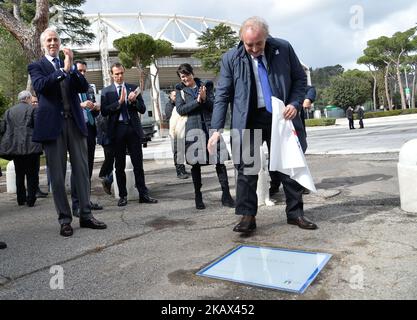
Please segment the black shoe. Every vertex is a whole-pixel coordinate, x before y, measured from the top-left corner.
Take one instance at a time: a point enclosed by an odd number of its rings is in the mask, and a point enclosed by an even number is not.
[[[287,219],[287,223],[289,224],[296,225],[301,228],[304,229],[314,230],[318,228],[318,226],[304,217],[303,216],[292,219]]]
[[[73,216],[79,218],[80,216],[80,212],[78,208],[76,209],[72,209],[72,212]]]
[[[73,234],[73,230],[70,224],[68,223],[64,223],[66,224],[62,224],[60,230],[60,235],[66,237],[72,236]]]
[[[202,198],[202,194],[201,192],[197,192],[195,195],[195,201],[196,209],[200,210],[204,210],[206,207],[204,203]]]
[[[103,210],[103,207],[97,203],[90,202],[90,206],[91,210]]]
[[[158,202],[158,200],[153,198],[148,195],[144,195],[146,196],[141,196],[139,199],[139,203],[146,203],[153,204]]]
[[[4,242],[0,242],[0,249],[3,249],[7,248],[7,244]]]
[[[36,193],[36,198],[46,198],[48,195],[48,193],[42,192],[39,188]]]
[[[120,207],[128,205],[127,204],[127,198],[125,197],[121,197],[119,200],[117,205]]]
[[[27,201],[27,206],[30,207],[34,207],[34,205],[36,201],[36,198],[35,200],[29,201]]]
[[[26,201],[21,202],[23,201],[18,201],[18,205],[21,206],[26,205]]]
[[[107,225],[93,217],[87,220],[80,220],[80,228],[100,229],[106,229],[107,227]]]
[[[111,191],[111,183],[105,178],[103,178],[102,181],[101,181],[104,192],[110,195],[112,194]]]
[[[251,215],[244,215],[241,220],[233,229],[234,232],[237,232],[246,233],[254,231],[256,228],[256,220],[255,216]]]

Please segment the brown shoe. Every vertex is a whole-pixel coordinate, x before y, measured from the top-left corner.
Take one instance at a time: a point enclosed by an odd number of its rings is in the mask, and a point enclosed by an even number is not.
[[[254,215],[244,215],[241,220],[233,229],[234,232],[239,232],[246,233],[254,231],[256,228],[256,219]]]
[[[318,226],[314,223],[310,221],[306,218],[303,216],[301,216],[294,219],[287,219],[287,223],[289,224],[296,225],[301,228],[304,229],[306,229],[313,230],[318,228]]]
[[[60,231],[60,235],[66,237],[72,236],[73,234],[73,230],[70,224],[69,223],[65,223],[61,225]]]

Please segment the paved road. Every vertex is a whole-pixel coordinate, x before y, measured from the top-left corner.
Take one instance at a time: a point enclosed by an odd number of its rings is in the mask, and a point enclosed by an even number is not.
[[[243,299],[417,299],[417,213],[404,212],[400,208],[397,173],[398,153],[377,153],[351,154],[356,144],[352,143],[347,155],[309,154],[307,159],[319,193],[305,196],[305,215],[320,225],[317,231],[308,231],[286,224],[283,194],[278,195],[276,206],[259,208],[258,229],[251,237],[243,237],[231,231],[238,220],[232,209],[223,208],[220,203],[221,194],[214,168],[203,167],[203,191],[207,209],[202,211],[194,209],[193,190],[191,180],[177,180],[172,163],[164,165],[151,159],[145,162],[146,179],[152,195],[161,200],[157,205],[147,205],[131,201],[125,208],[118,208],[114,198],[103,193],[98,178],[93,179],[92,197],[106,207],[95,215],[109,225],[109,229],[102,231],[80,229],[75,220],[73,238],[60,237],[55,210],[51,197],[39,199],[34,208],[17,207],[14,195],[0,192],[0,239],[7,241],[9,248],[0,251],[0,299],[202,299],[224,299],[236,301]],[[321,273],[303,295],[299,295],[195,276],[197,271],[239,244],[247,244],[332,253],[332,257]],[[310,150],[314,149],[315,137],[325,136],[325,132],[339,132],[337,136],[360,135],[366,140],[366,133],[383,126],[366,121],[366,129],[350,132],[342,125],[332,128],[310,130]],[[53,265],[59,265],[64,272],[64,289],[51,289],[53,283]],[[228,165],[230,181],[234,191],[233,167]],[[150,145],[146,152],[151,153],[152,148],[165,143],[161,140]],[[404,124],[407,118],[401,118],[400,124]]]
[[[307,154],[339,154],[364,153],[398,152],[403,144],[409,140],[417,138],[417,114],[411,115],[370,119],[364,119],[365,129],[360,129],[356,120],[355,123],[357,129],[353,130],[349,130],[347,119],[339,119],[336,123],[336,125],[322,128],[308,128],[308,146]]]

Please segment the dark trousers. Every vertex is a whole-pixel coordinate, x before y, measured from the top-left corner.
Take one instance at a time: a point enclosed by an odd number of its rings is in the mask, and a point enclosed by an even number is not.
[[[145,180],[143,166],[143,157],[141,140],[133,128],[131,124],[118,123],[116,126],[114,142],[113,146],[115,154],[115,158],[116,178],[119,190],[119,197],[127,197],[125,166],[126,168],[126,148],[128,151],[132,162],[135,179],[136,188],[137,188],[140,196],[144,196],[148,194],[148,190],[145,184]]]
[[[94,159],[96,144],[96,132],[95,127],[94,127],[89,124],[87,124],[87,128],[88,132],[87,141],[88,164],[89,176],[90,186],[91,184],[91,180],[93,171],[94,163]],[[74,176],[75,175],[71,174],[71,188],[72,208],[73,210],[79,208],[79,202],[77,194],[77,190],[75,186]]]
[[[99,175],[100,178],[104,178],[108,177],[113,174],[112,173],[114,165],[115,159],[115,155],[113,146],[111,144],[107,145],[103,145],[104,155],[105,158],[103,162],[100,170]]]
[[[71,223],[72,219],[72,215],[65,189],[65,178],[66,172],[67,152],[69,152],[72,174],[74,177],[74,184],[76,188],[81,210],[80,219],[90,219],[92,216],[90,206],[90,187],[87,156],[87,146],[86,137],[82,135],[72,118],[68,118],[64,120],[61,134],[55,140],[43,144],[47,162],[48,170],[50,176],[54,201],[58,216],[58,220],[60,224]]]
[[[221,185],[222,191],[229,191],[228,177],[227,172],[226,166],[223,164],[216,164],[216,171],[220,185]],[[201,173],[201,165],[197,163],[197,164],[192,165],[191,172],[194,188],[195,193],[201,192],[200,191],[202,186]]]
[[[349,119],[349,128],[351,129],[355,129],[354,126],[354,119],[352,118],[351,120],[349,117],[348,121]]]
[[[36,154],[17,156],[13,158],[14,163],[15,167],[16,179],[16,186],[17,200],[18,204],[30,203],[34,203],[36,200],[36,193],[39,181],[39,160],[40,156]],[[27,182],[27,191],[25,185],[25,177]]]
[[[360,119],[359,122],[360,128],[364,128],[363,119]]]
[[[258,174],[260,168],[260,164],[254,167],[254,163],[245,163],[242,154],[249,154],[253,155],[260,152],[258,144],[255,149],[254,130],[247,130],[244,134],[250,134],[250,143],[241,143],[241,156],[240,163],[235,165],[238,173],[236,192],[236,208],[235,213],[238,215],[252,215],[256,216],[258,207],[258,201],[256,192],[257,188]],[[302,196],[304,188],[294,180],[287,175],[279,172],[272,173],[282,182],[286,199],[286,210],[287,218],[293,219],[304,215],[303,208],[303,203]],[[263,108],[255,112],[250,118],[251,120],[248,124],[248,129],[262,129],[262,135],[261,144],[266,141],[270,151],[271,135],[272,115]],[[255,174],[248,174],[248,169],[257,168]]]

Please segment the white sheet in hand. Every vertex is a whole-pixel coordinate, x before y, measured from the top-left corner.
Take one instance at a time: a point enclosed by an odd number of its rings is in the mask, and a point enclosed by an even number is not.
[[[304,155],[297,135],[291,120],[285,120],[283,117],[283,113],[285,106],[282,100],[272,96],[272,106],[273,114],[271,138],[270,163],[270,171],[278,171],[288,175],[293,179],[306,188],[314,192],[317,192]]]

